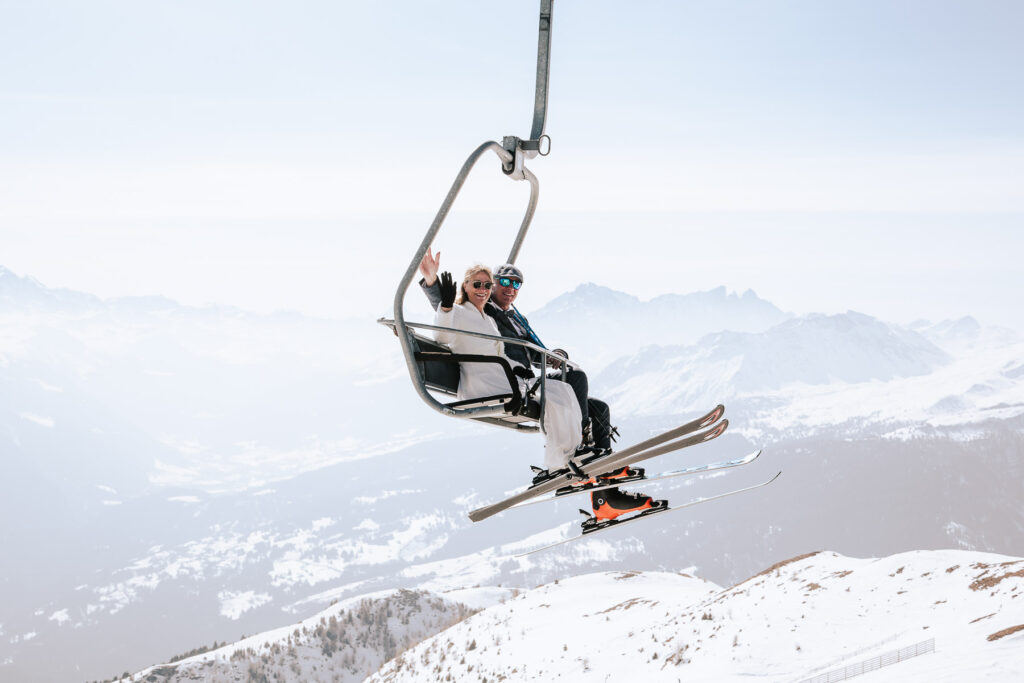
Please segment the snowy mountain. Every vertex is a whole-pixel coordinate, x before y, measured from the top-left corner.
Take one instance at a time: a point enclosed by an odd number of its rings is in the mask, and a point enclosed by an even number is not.
[[[977,320],[969,315],[955,320],[945,320],[934,324],[925,320],[916,321],[907,326],[912,330],[918,332],[942,348],[952,353],[961,353],[986,347],[1005,346],[1021,339],[1014,331],[1003,328],[982,326]]]
[[[92,295],[65,289],[50,289],[30,276],[19,276],[0,264],[0,313],[8,313],[16,311],[70,311],[78,313],[102,307],[102,300]]]
[[[618,394],[612,397],[616,405],[630,407],[629,393],[643,387],[659,390],[671,389],[667,395],[662,391],[647,395],[649,403],[666,412],[705,402],[710,394],[726,400],[739,396],[772,391],[794,384],[814,385],[861,382],[927,374],[949,360],[946,354],[919,335],[882,322],[865,315],[852,312],[835,316],[811,315],[789,320],[760,333],[719,332],[705,337],[693,346],[650,347],[620,360],[598,377],[595,384]]]
[[[523,482],[540,451],[539,438],[445,419],[418,402],[390,332],[370,321],[321,321],[288,312],[265,316],[223,307],[186,307],[160,297],[105,300],[53,290],[5,271],[0,313],[0,443],[7,476],[0,478],[0,511],[7,520],[0,563],[0,680],[69,680],[134,670],[169,655],[309,617],[336,600],[398,588],[439,593],[474,585],[532,586],[581,573],[622,568],[675,571],[692,566],[708,580],[727,586],[766,565],[820,546],[859,556],[946,547],[1024,554],[1024,472],[1018,455],[1024,447],[1024,350],[1015,336],[980,326],[921,323],[908,330],[862,315],[782,317],[758,330],[712,330],[701,343],[645,349],[590,375],[595,395],[610,400],[623,444],[640,440],[725,400],[731,429],[718,441],[648,463],[652,471],[740,455],[767,446],[758,462],[725,475],[672,480],[648,491],[675,503],[783,475],[766,489],[535,556],[515,558],[523,550],[576,533],[578,499],[512,511],[475,526],[466,519],[467,510],[504,495]],[[561,299],[564,317],[618,300],[622,318],[644,304],[627,295],[585,286]],[[723,318],[759,301],[714,290],[693,300],[719,301]],[[614,334],[634,337],[624,348],[639,349],[647,331],[615,328]],[[530,319],[548,341],[548,324]]]
[[[727,292],[726,287],[690,294],[666,294],[644,302],[634,296],[589,283],[556,298],[529,316],[530,323],[549,347],[565,348],[573,358],[594,374],[617,358],[640,346],[694,343],[706,334],[727,330],[739,332],[759,332],[778,324],[789,316],[770,303],[761,299],[750,289],[741,295]]]
[[[360,596],[337,603],[315,615],[300,622],[244,639],[141,671],[125,680],[159,683],[202,680],[264,680],[339,683],[360,681],[398,653],[468,617],[481,608],[511,595],[511,591],[500,589],[484,589],[460,591],[450,596],[401,589]]]
[[[1024,383],[1016,370],[1024,364],[1024,344],[1017,335],[1007,331],[990,332],[965,324],[953,335],[938,333],[947,348],[941,348],[921,334],[851,311],[841,315],[809,315],[790,319],[761,333],[723,332],[706,336],[697,345],[649,348],[617,360],[591,383],[592,390],[624,414],[657,416],[699,410],[711,395],[728,404],[733,415],[743,416],[740,427],[751,439],[776,439],[847,429],[852,422],[856,430],[907,436],[907,428],[977,424],[993,418],[1006,419],[1024,414]]]
[[[688,574],[618,572],[578,576],[536,588],[467,619],[396,657],[368,680],[376,683],[431,680],[554,680],[563,677],[576,681],[634,680],[657,681],[796,681],[863,663],[869,668],[886,662],[888,653],[934,639],[934,652],[884,666],[869,678],[873,681],[1017,681],[1024,677],[1024,559],[958,551],[921,551],[877,559],[853,559],[827,551],[786,560],[726,590]]]
[[[725,503],[717,502],[680,515],[606,533],[556,551],[517,559],[516,554],[577,532],[576,500],[511,512],[479,525],[468,524],[464,513],[483,500],[498,496],[514,477],[514,469],[495,468],[493,475],[460,485],[454,502],[452,480],[437,475],[478,464],[479,454],[441,456],[447,444],[402,454],[403,477],[393,482],[383,474],[398,461],[383,458],[361,461],[359,469],[329,468],[274,486],[265,495],[163,503],[183,520],[195,515],[190,538],[181,528],[180,541],[153,548],[112,572],[88,578],[86,583],[48,603],[40,622],[55,614],[67,617],[54,633],[40,628],[48,643],[59,644],[62,636],[79,641],[96,630],[138,649],[108,659],[107,675],[216,640],[283,626],[319,610],[331,600],[345,599],[390,585],[437,592],[472,586],[533,586],[596,570],[686,571],[727,586],[771,563],[831,542],[850,554],[899,551],[915,547],[1022,548],[1019,530],[1024,523],[1019,505],[1024,477],[1018,455],[1022,442],[1018,425],[1010,432],[959,443],[953,451],[940,438],[891,441],[806,440],[772,447],[750,471],[659,486],[657,494],[678,503],[764,477],[767,468],[782,468],[783,476],[770,487]],[[134,518],[164,519],[149,500],[123,508]],[[686,456],[688,462],[735,452],[742,446],[734,437],[732,444]],[[489,465],[516,460],[516,451],[497,450]],[[136,637],[123,629],[136,629],[142,619],[150,626]],[[161,651],[139,663],[139,653],[152,651],[155,642]],[[228,660],[238,647],[228,646],[222,653]],[[146,620],[156,610],[161,619]]]
[[[530,315],[531,322],[550,346],[563,346],[589,370],[591,394],[609,402],[617,419],[667,419],[676,414],[701,412],[713,401],[727,402],[733,422],[750,440],[762,443],[814,435],[883,435],[904,440],[926,429],[961,427],[970,430],[990,420],[1014,419],[1024,414],[1024,338],[1010,330],[986,327],[969,317],[935,323],[920,320],[907,327],[881,321],[864,313],[789,315],[749,291],[739,297],[721,288],[689,295],[667,295],[643,302],[627,294],[594,285],[582,285]]]
[[[256,315],[228,307],[186,307],[159,296],[107,300],[55,288],[0,270],[0,444],[5,473],[0,479],[0,515],[17,523],[4,524],[0,572],[5,577],[0,618],[0,680],[15,670],[34,680],[64,680],[75,671],[88,671],[111,654],[89,640],[122,645],[141,634],[121,616],[140,603],[161,611],[162,593],[172,585],[193,596],[213,594],[212,615],[221,614],[217,594],[249,591],[247,582],[218,588],[205,581],[230,567],[245,566],[244,552],[230,541],[238,510],[220,506],[229,491],[247,492],[231,502],[242,505],[274,484],[330,465],[385,455],[438,435],[428,419],[396,426],[392,413],[360,410],[363,400],[412,413],[415,397],[381,383],[365,383],[367,371],[382,356],[374,322],[319,320],[287,313]],[[164,575],[142,568],[145,557],[167,558],[164,546],[179,549]],[[223,554],[190,553],[215,537]],[[65,658],[50,657],[41,643],[64,647]],[[218,567],[207,562],[214,555],[227,563]],[[206,634],[201,626],[186,640]]]
[[[382,355],[371,336],[378,331],[371,321],[327,321],[285,313],[262,316],[227,307],[190,308],[161,297],[137,297],[109,300],[47,287],[2,270],[0,280],[0,378],[7,390],[8,403],[0,404],[0,419],[15,448],[27,454],[20,461],[56,471],[45,476],[49,482],[72,475],[77,483],[112,488],[129,497],[146,489],[147,484],[202,484],[210,491],[250,487],[360,454],[360,449],[384,448],[394,438],[388,421],[368,414],[354,420],[343,412],[359,404],[348,391]],[[28,457],[45,449],[48,458]],[[256,462],[260,472],[244,474]],[[370,394],[378,390],[367,386],[360,391]],[[332,412],[332,421],[320,419]]]
[[[396,656],[367,680],[392,683],[429,680],[577,680],[726,681],[733,680],[796,681],[837,672],[845,667],[879,669],[872,680],[1017,681],[1024,673],[1024,660],[1018,657],[1024,638],[1024,565],[1023,559],[967,551],[918,551],[877,559],[856,559],[829,552],[810,553],[782,561],[727,589],[685,573],[621,571],[574,576],[523,592],[477,588],[487,604],[481,612],[452,601],[461,597],[402,591],[352,598],[298,624],[247,638],[174,664],[151,667],[131,676],[132,681],[236,680],[245,675],[283,681],[361,680],[361,672],[375,670],[382,651]],[[902,649],[908,658],[897,663],[891,654]]]

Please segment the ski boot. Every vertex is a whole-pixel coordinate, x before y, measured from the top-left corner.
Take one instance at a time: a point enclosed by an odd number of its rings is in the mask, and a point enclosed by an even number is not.
[[[595,459],[611,453],[611,448],[602,448],[598,447],[593,436],[592,421],[588,420],[582,427],[582,433],[580,445],[576,449],[575,453],[573,457],[582,464],[586,464]]]
[[[533,473],[533,477],[530,486],[533,487],[552,479],[563,477],[568,474],[570,470],[568,468],[564,468],[551,472],[546,469],[531,465],[531,469]]]
[[[666,509],[668,504],[666,500],[654,500],[649,496],[639,493],[625,493],[615,487],[591,493],[592,513],[580,510],[587,518],[582,524],[582,533],[588,533],[624,520],[618,519],[623,515],[634,513],[628,519]]]
[[[642,479],[646,476],[644,468],[623,466],[583,481],[574,482],[570,485],[556,489],[556,496],[568,495],[611,483],[623,483]]]
[[[584,459],[578,463],[576,459],[582,451],[577,450],[576,455],[568,461],[568,467],[552,471],[531,465],[533,476],[531,483],[531,487],[536,486],[550,480],[563,477],[570,478],[575,477],[582,484],[585,479],[591,484],[585,488],[589,488],[593,486],[594,478],[587,479],[585,474],[580,465],[585,464],[588,460]],[[643,471],[639,470],[641,477]]]
[[[581,464],[585,465],[606,456],[611,455],[614,451],[611,447],[603,448],[592,445],[578,447],[574,455]]]

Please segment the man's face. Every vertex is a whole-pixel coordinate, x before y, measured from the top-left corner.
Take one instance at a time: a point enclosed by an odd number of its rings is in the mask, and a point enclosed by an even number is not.
[[[492,300],[503,310],[508,310],[513,304],[518,294],[518,290],[514,286],[522,283],[516,278],[502,278],[496,278],[494,290],[492,294]],[[507,282],[507,286],[501,284]]]

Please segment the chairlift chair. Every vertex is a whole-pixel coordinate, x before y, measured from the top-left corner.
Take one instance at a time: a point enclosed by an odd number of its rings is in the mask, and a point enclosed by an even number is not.
[[[539,346],[525,341],[405,321],[404,297],[416,274],[419,264],[432,244],[470,173],[483,156],[491,151],[500,159],[502,173],[514,181],[526,180],[531,186],[526,211],[506,262],[514,264],[530,226],[538,202],[539,180],[525,165],[525,160],[550,153],[550,138],[545,134],[551,38],[552,0],[541,0],[534,112],[530,139],[506,135],[501,142],[486,141],[474,150],[465,161],[397,288],[394,301],[394,319],[380,318],[378,322],[392,329],[399,340],[413,385],[424,402],[442,414],[525,431],[544,431],[544,419],[546,372],[549,362],[560,366],[564,375],[569,362]],[[538,386],[528,394],[523,393],[508,361],[498,356],[456,354],[424,334],[431,330],[449,330],[454,333],[498,340],[506,344],[518,344],[527,348],[541,359]],[[460,363],[492,363],[500,365],[509,381],[509,393],[466,400],[440,401],[431,392],[451,397],[457,395]]]

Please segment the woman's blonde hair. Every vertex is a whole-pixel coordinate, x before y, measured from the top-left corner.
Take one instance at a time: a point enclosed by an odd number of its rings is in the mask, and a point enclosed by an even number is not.
[[[469,300],[466,286],[477,273],[486,273],[489,280],[493,283],[493,275],[490,267],[480,264],[475,264],[468,269],[465,273],[456,302],[458,304],[462,304]]]

